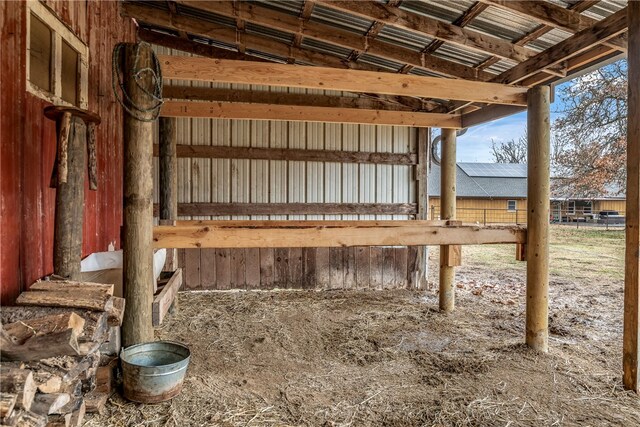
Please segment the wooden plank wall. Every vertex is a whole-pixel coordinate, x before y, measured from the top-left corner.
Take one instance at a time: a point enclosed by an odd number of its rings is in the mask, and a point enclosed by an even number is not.
[[[26,2],[0,2],[1,39],[0,66],[0,114],[2,119],[0,153],[0,299],[3,304],[10,304],[20,292],[36,279],[52,272],[52,260],[55,190],[49,188],[49,181],[55,154],[55,123],[44,118],[43,109],[48,103],[26,91],[25,73],[26,57]],[[106,250],[111,242],[119,249],[119,232],[122,214],[122,161],[121,110],[114,97],[111,87],[111,53],[115,43],[135,40],[135,29],[130,20],[120,17],[118,2],[55,0],[48,0],[44,3],[89,47],[89,109],[98,113],[103,121],[97,130],[99,188],[96,192],[85,189],[85,213],[83,235],[83,257],[93,252]]]
[[[414,287],[413,281],[417,254],[417,247],[347,247],[343,248],[283,248],[221,249],[178,249],[178,257],[184,276],[185,290],[272,289],[394,289]]]

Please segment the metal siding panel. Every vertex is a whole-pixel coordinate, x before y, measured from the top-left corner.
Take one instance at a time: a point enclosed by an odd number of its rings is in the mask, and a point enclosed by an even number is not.
[[[324,202],[333,202],[338,203],[342,202],[341,187],[341,176],[342,164],[331,162],[325,163],[324,180],[325,193]],[[342,124],[325,123],[325,149],[330,150],[342,150],[341,131]],[[326,215],[324,218],[330,220],[335,219],[341,219],[341,215]]]
[[[358,164],[352,164],[346,163],[342,165],[342,203],[358,203],[358,191],[359,173]],[[359,137],[359,125],[353,124],[344,124],[342,127],[342,150],[347,151],[358,151]],[[359,215],[343,215],[343,219],[348,220],[353,220],[358,219]]]
[[[376,165],[372,164],[361,164],[359,170],[359,203],[376,203],[376,180],[377,172]],[[359,146],[359,150],[363,152],[375,152],[377,148],[376,146],[377,136],[375,125],[360,125]],[[374,220],[376,215],[361,215],[359,219],[368,220]]]
[[[376,165],[376,203],[392,203],[393,199],[393,166],[389,165]],[[391,127],[381,126],[376,126],[377,142],[377,152],[393,152],[393,133]],[[393,219],[391,215],[376,215],[376,219],[381,220]]]
[[[265,203],[269,202],[270,175],[270,162],[267,160],[251,160],[251,165],[250,178],[251,182],[250,187],[250,201],[254,203]],[[270,123],[266,121],[251,121],[251,147],[269,147]],[[267,220],[269,217],[265,215],[254,215],[250,219],[261,220]]]
[[[288,196],[288,202],[306,202],[306,169],[305,164],[308,162],[298,161],[288,161],[288,182],[289,186],[287,190]],[[306,149],[306,127],[304,122],[289,122],[288,131],[288,148],[302,149]],[[305,219],[305,215],[290,215],[288,219],[294,219],[298,220]]]
[[[274,203],[287,203],[287,161],[270,161],[270,184],[269,193],[270,195],[269,202]],[[288,129],[287,122],[270,121],[270,146],[273,148],[286,148],[288,143],[287,139]],[[287,215],[273,215],[268,219],[287,219]]]
[[[309,203],[319,203],[324,202],[324,172],[325,166],[324,162],[307,162],[306,171],[307,171],[306,190],[306,201]],[[324,124],[315,122],[311,123],[306,123],[307,141],[307,149],[321,150],[325,149],[324,142]],[[322,215],[308,215],[307,219],[323,220],[324,216]]]

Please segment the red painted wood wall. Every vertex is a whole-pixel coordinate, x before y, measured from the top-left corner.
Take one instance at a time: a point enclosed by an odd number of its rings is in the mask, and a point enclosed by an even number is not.
[[[55,123],[44,118],[43,109],[48,103],[26,91],[26,4],[21,1],[0,1],[1,46],[0,55],[0,304],[11,304],[20,291],[25,289],[36,279],[52,272],[52,259],[55,191],[48,186],[55,153]],[[96,192],[85,189],[85,203],[83,256],[93,252],[106,250],[110,243],[120,246],[119,232],[122,219],[122,157],[121,110],[114,97],[111,87],[111,53],[116,43],[135,41],[135,29],[132,22],[119,16],[119,3],[114,1],[95,1],[49,0],[44,3],[89,47],[89,110],[96,112],[103,118],[97,132],[99,188]]]

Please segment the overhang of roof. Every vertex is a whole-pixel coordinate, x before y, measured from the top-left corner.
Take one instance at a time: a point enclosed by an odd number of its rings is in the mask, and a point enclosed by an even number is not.
[[[204,56],[351,69],[496,83],[529,87],[551,84],[626,54],[626,0],[543,1],[531,2],[488,0],[423,0],[345,1],[314,0],[256,1],[204,1],[182,0],[137,1],[121,0],[122,13],[138,21],[140,39]],[[526,107],[518,105],[502,105],[461,100],[358,93],[361,97],[373,98],[393,109],[426,112],[462,114],[462,126],[467,127],[521,111]]]

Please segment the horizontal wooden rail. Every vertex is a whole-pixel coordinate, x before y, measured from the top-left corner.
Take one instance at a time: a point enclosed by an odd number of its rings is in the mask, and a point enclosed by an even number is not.
[[[364,222],[366,226],[389,227],[402,227],[406,225],[408,221],[398,220],[298,220],[179,220],[175,221],[165,220],[160,220],[160,225],[194,226],[207,225],[219,225],[239,227],[267,227],[290,228],[296,228],[301,225],[309,227],[342,226],[346,227],[360,224]],[[412,220],[411,223],[426,226],[441,226],[446,225],[448,221],[444,220]]]
[[[331,221],[326,221],[324,226],[305,224],[305,221],[290,221],[288,226],[277,226],[261,223],[241,225],[220,221],[216,224],[163,226],[154,227],[154,248],[249,248],[324,247],[382,246],[452,245],[526,243],[526,228],[514,226],[508,227],[452,226],[436,226],[420,221],[410,220],[408,221],[396,221],[400,224],[394,226],[378,225],[370,221],[353,221],[348,226],[343,223],[334,225]]]
[[[417,215],[417,204],[408,203],[404,204],[400,203],[178,203],[178,216],[218,216],[241,215],[367,215]],[[154,214],[157,215],[158,206],[154,204]]]
[[[323,150],[268,148],[240,147],[193,145],[187,145],[177,144],[176,149],[177,157],[184,158],[244,159],[279,160],[348,163],[403,165],[413,165],[417,163],[417,156],[413,153],[390,153]],[[154,144],[154,156],[158,156],[159,146]]]
[[[164,117],[182,117],[205,118],[292,121],[389,125],[420,127],[432,127],[461,128],[461,115],[453,114],[401,111],[373,110],[350,108],[282,105],[270,104],[232,103],[193,101],[165,101],[161,109],[160,115]]]

